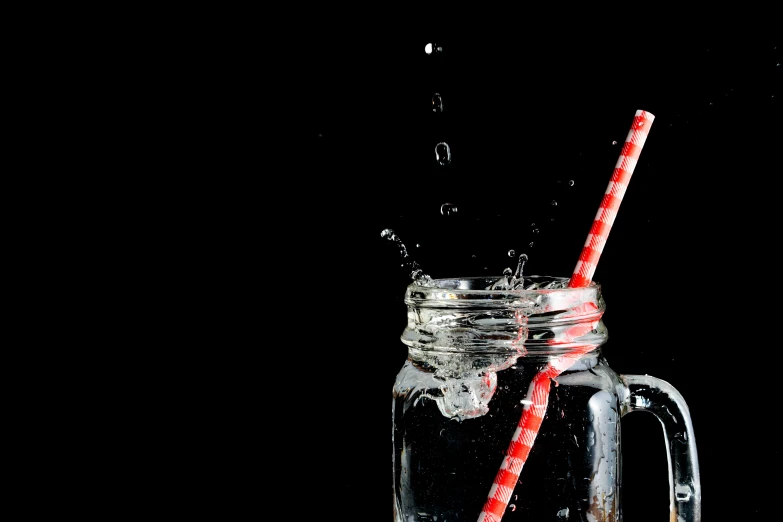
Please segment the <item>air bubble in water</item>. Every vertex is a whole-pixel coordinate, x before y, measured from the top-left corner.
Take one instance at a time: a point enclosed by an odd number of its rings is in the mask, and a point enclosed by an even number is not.
[[[450,203],[445,203],[441,205],[440,211],[442,215],[446,216],[458,213],[458,209],[454,204]]]
[[[516,253],[515,254],[515,250],[511,249],[508,252],[508,256],[510,257],[514,257]]]
[[[539,229],[538,228],[534,228],[532,231],[533,234],[537,234],[539,233]]]
[[[435,93],[432,98],[432,108],[433,112],[439,113],[443,112],[443,103],[441,95],[439,93]]]
[[[615,140],[613,140],[612,143],[612,145],[617,145],[617,141]]]
[[[639,128],[644,126],[644,122],[645,121],[642,120],[638,121],[636,126],[639,127]]]
[[[445,142],[441,142],[436,145],[435,150],[435,155],[437,162],[441,165],[445,166],[451,162],[451,156],[450,147]]]
[[[533,248],[534,246],[534,242],[530,242],[529,245],[530,248]]]
[[[552,206],[557,206],[557,202],[556,200],[552,200],[551,203]]]
[[[569,186],[574,186],[574,180],[569,180],[568,183]]]

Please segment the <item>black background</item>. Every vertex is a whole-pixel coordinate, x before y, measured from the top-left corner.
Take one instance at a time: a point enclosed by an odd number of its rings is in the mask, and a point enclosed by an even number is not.
[[[287,513],[295,520],[387,521],[391,511],[391,387],[407,353],[399,339],[407,319],[403,298],[412,260],[432,277],[495,275],[516,264],[507,251],[529,255],[525,274],[571,275],[637,109],[656,116],[593,278],[603,285],[609,338],[603,352],[617,373],[654,375],[675,385],[690,406],[700,464],[704,520],[769,520],[775,508],[781,454],[774,420],[777,412],[778,290],[780,227],[780,42],[761,31],[754,39],[685,37],[647,25],[536,32],[534,20],[508,30],[486,23],[479,32],[442,23],[432,14],[395,11],[354,23],[335,12],[261,44],[240,34],[222,45],[233,52],[211,57],[218,98],[202,87],[214,116],[191,133],[207,132],[187,150],[194,165],[204,162],[211,174],[183,181],[182,187],[199,185],[199,199],[189,201],[199,219],[198,233],[188,244],[194,272],[185,295],[203,309],[187,325],[196,342],[208,341],[187,388],[198,392],[191,428],[199,442],[188,468],[202,485],[187,500],[195,508],[217,497],[219,514],[248,509]],[[623,418],[624,512],[628,522],[663,521],[668,515],[667,461],[661,426],[653,416],[639,413]],[[438,142],[449,143],[453,161],[439,166],[433,152]],[[409,259],[380,234],[391,227],[406,245]],[[432,95],[442,95],[444,112],[432,112]],[[442,46],[441,53],[425,54],[427,42]],[[450,216],[440,212],[444,202],[458,207]]]
[[[306,247],[314,276],[329,274],[328,306],[317,322],[327,324],[346,365],[329,387],[349,378],[332,420],[341,434],[333,440],[344,479],[322,483],[337,501],[346,520],[386,519],[390,476],[389,389],[406,355],[399,337],[405,324],[404,287],[410,280],[404,261],[416,260],[431,277],[498,274],[515,264],[506,251],[529,254],[526,273],[570,276],[637,109],[656,115],[594,277],[604,288],[610,338],[603,351],[617,373],[654,375],[671,383],[682,393],[690,407],[699,454],[705,520],[763,520],[771,517],[780,451],[772,424],[774,396],[775,307],[770,309],[775,293],[780,231],[778,180],[781,174],[780,49],[778,40],[655,38],[592,39],[584,33],[537,38],[500,32],[488,38],[430,28],[417,34],[373,35],[334,32],[301,47],[306,72],[300,95],[307,129],[302,153],[315,160],[302,175],[319,187],[306,198],[313,211],[312,235],[325,238],[316,248]],[[633,414],[623,419],[625,520],[637,522],[665,520],[668,510],[665,447],[660,426],[652,415]],[[453,159],[445,168],[435,161],[434,147],[440,141],[450,144]],[[408,260],[379,232],[391,227],[407,247]],[[443,113],[433,113],[431,99],[436,92],[443,96]],[[459,212],[442,215],[443,203],[454,203]],[[426,54],[426,43],[441,45],[441,53]]]
[[[506,252],[528,253],[525,273],[570,276],[637,109],[656,115],[593,279],[603,284],[610,339],[603,351],[617,373],[653,375],[674,384],[689,404],[698,445],[705,520],[766,520],[772,517],[780,458],[779,439],[772,424],[775,413],[776,296],[780,231],[778,184],[781,173],[780,46],[776,39],[682,38],[661,35],[599,39],[584,31],[541,38],[500,31],[490,37],[433,27],[378,36],[358,31],[326,32],[297,48],[304,72],[296,98],[306,131],[300,154],[308,159],[298,190],[310,220],[308,240],[302,241],[308,276],[329,281],[313,321],[328,328],[335,356],[343,358],[323,385],[337,394],[328,396],[324,421],[340,434],[330,438],[333,469],[341,469],[341,478],[319,483],[344,520],[387,519],[391,475],[389,429],[390,388],[407,352],[399,339],[405,324],[404,290],[410,279],[405,261],[416,260],[431,277],[495,275],[516,264]],[[633,414],[623,419],[624,519],[634,522],[666,520],[668,510],[665,446],[660,425],[652,415]],[[435,162],[436,143],[449,143],[453,160],[445,167]],[[380,232],[391,227],[407,247],[407,260]],[[436,92],[443,96],[443,113],[433,113],[431,99]],[[453,203],[459,211],[443,216],[443,203]],[[426,54],[427,42],[443,47],[440,53]]]
[[[53,250],[42,258],[47,276],[59,262],[77,264],[85,277],[61,277],[96,308],[59,307],[79,317],[64,330],[100,345],[90,364],[62,349],[62,331],[52,346],[97,382],[57,369],[68,382],[45,398],[63,400],[62,416],[84,405],[86,415],[58,423],[33,407],[30,414],[47,418],[40,454],[55,451],[67,464],[30,467],[30,474],[79,490],[68,500],[82,510],[155,513],[212,512],[215,519],[386,521],[391,511],[391,387],[407,353],[399,338],[407,319],[403,299],[410,269],[381,231],[392,227],[425,272],[434,277],[498,274],[514,264],[507,251],[529,254],[525,273],[570,276],[637,109],[656,116],[593,279],[603,284],[609,338],[603,353],[618,374],[649,374],[673,383],[690,406],[699,454],[705,520],[772,520],[780,483],[778,417],[781,127],[781,41],[759,23],[724,26],[719,39],[646,22],[569,26],[555,20],[482,9],[480,17],[456,25],[441,18],[443,6],[407,9],[377,5],[363,10],[306,7],[285,17],[209,10],[137,13],[143,20],[111,47],[107,38],[84,36],[84,50],[46,49],[64,56],[57,69],[29,62],[48,76],[38,84],[43,115],[27,120],[59,142],[34,152],[54,160],[52,193],[66,208],[47,222],[69,246],[60,251],[41,235],[30,236]],[[622,419],[626,521],[662,521],[667,515],[666,459],[660,426],[652,415],[633,414]],[[441,140],[451,146],[452,162],[444,168],[435,162],[434,147]],[[80,181],[67,170],[97,172],[97,183]],[[443,95],[444,112],[432,112],[433,93]],[[59,395],[75,387],[85,392],[73,402]],[[426,55],[426,43],[442,45],[442,53]],[[63,509],[46,494],[34,502]],[[97,293],[84,293],[83,281],[96,281]],[[459,208],[452,216],[440,213],[444,202]],[[89,476],[89,482],[74,480],[76,470]],[[94,468],[80,459],[95,456]]]

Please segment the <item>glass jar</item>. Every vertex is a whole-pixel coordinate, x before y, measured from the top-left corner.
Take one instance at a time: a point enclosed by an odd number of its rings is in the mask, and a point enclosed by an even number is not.
[[[610,368],[600,348],[608,338],[602,318],[605,306],[599,283],[583,288],[567,288],[568,278],[528,276],[522,290],[491,289],[496,278],[441,279],[407,286],[405,297],[409,320],[400,340],[408,346],[408,356],[393,386],[393,521],[398,522],[580,521],[621,522],[621,417],[633,411],[649,411],[661,421],[669,459],[670,521],[700,522],[701,498],[697,455],[690,413],[680,393],[667,382],[647,375],[619,375]]]

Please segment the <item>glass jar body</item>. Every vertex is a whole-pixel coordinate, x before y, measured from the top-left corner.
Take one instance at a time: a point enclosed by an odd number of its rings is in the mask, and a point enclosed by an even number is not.
[[[496,387],[485,413],[466,416],[449,415],[448,391],[444,394],[444,387],[457,387],[468,396],[472,385],[455,379],[448,382],[435,378],[433,371],[409,359],[401,370],[393,390],[394,448],[394,477],[397,517],[401,521],[448,520],[477,520],[520,420],[532,379],[546,366],[544,361],[520,361],[496,374]],[[599,351],[581,359],[553,382],[547,410],[537,436],[508,503],[503,520],[522,520],[551,521],[582,520],[576,513],[591,514],[586,520],[619,520],[620,472],[620,381]]]
[[[693,430],[686,403],[672,386],[652,376],[621,376],[610,367],[601,350],[609,335],[602,321],[605,306],[598,284],[585,289],[566,289],[567,280],[533,276],[528,287],[511,291],[493,289],[490,279],[435,280],[428,289],[411,285],[406,293],[408,324],[401,338],[408,348],[408,357],[397,376],[393,389],[392,407],[393,521],[398,522],[460,522],[566,521],[621,522],[621,416],[636,410],[650,411],[660,419],[669,450],[671,519],[686,522],[700,522],[700,487]]]

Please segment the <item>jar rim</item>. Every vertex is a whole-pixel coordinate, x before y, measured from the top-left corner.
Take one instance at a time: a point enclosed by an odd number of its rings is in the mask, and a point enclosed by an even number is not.
[[[492,283],[501,279],[501,275],[495,276],[478,276],[458,277],[436,278],[430,280],[430,284],[424,285],[413,282],[407,286],[411,287],[453,289],[477,291],[483,290],[478,286],[487,286]],[[562,283],[567,284],[571,277],[544,275],[530,275],[524,277],[525,281],[541,284],[552,283]],[[520,289],[516,290],[484,290],[488,292],[510,292],[517,293],[527,291],[545,290],[536,288],[531,290],[524,290]],[[587,287],[600,287],[600,283],[593,281]],[[577,290],[577,288],[562,287],[564,288],[553,288],[559,290]],[[461,286],[457,287],[453,286],[458,281]]]
[[[445,278],[433,280],[424,285],[412,284],[406,289],[405,302],[408,308],[408,324],[401,338],[407,346],[425,350],[456,351],[465,350],[477,353],[507,350],[519,346],[520,335],[524,332],[526,349],[531,352],[556,353],[571,348],[574,343],[601,345],[605,340],[605,333],[598,326],[605,310],[605,303],[598,283],[593,282],[588,287],[568,288],[569,278],[546,276],[525,276],[525,289],[506,290],[486,289],[499,278],[480,277],[464,278]],[[559,335],[560,329],[573,333],[573,328],[580,329],[579,339]],[[561,341],[551,344],[552,335]]]
[[[535,296],[556,294],[565,297],[575,298],[581,301],[589,301],[598,299],[601,294],[601,284],[593,281],[587,287],[572,288],[565,286],[571,278],[558,276],[533,275],[525,276],[526,288],[509,290],[488,288],[495,282],[501,279],[501,276],[492,277],[486,276],[443,278],[432,279],[426,284],[411,283],[406,290],[405,303],[421,305],[435,301],[449,303],[478,300],[483,302],[494,301],[507,304],[514,301]]]

